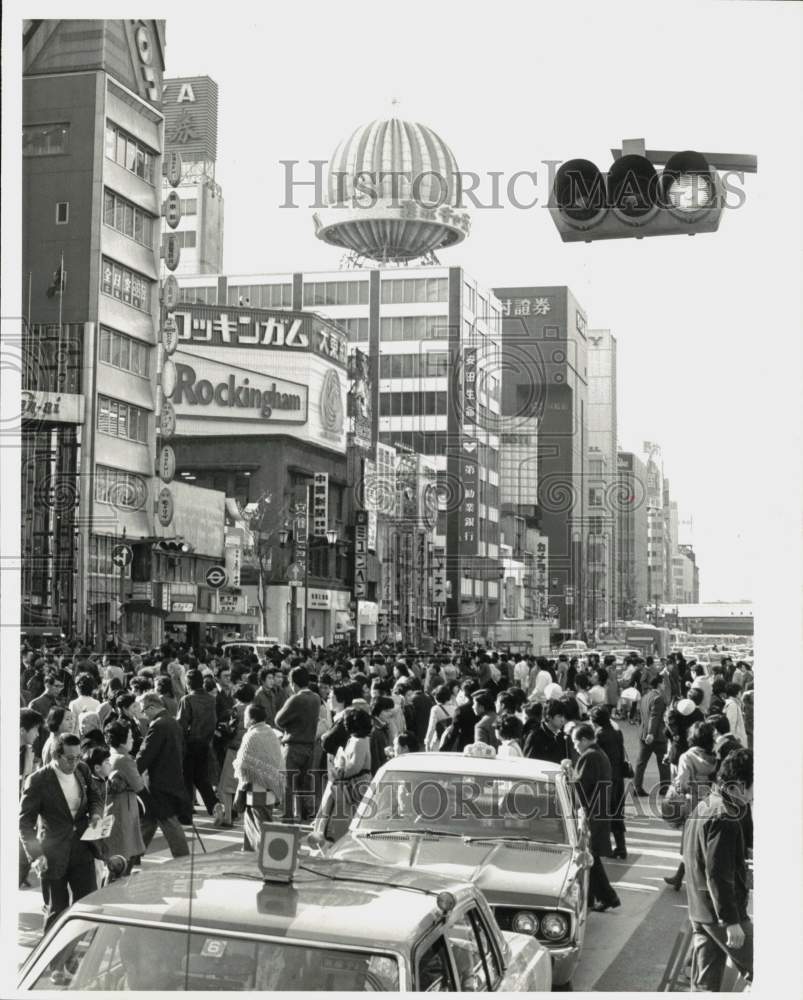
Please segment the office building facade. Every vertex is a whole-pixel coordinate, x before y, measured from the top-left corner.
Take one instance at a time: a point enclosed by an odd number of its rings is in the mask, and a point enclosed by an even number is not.
[[[152,533],[150,483],[155,461],[155,348],[157,336],[163,118],[160,110],[164,64],[164,23],[160,21],[46,20],[23,22],[23,361],[22,488],[23,628],[52,625],[92,643],[119,633],[125,570],[113,563],[113,549],[123,540],[145,537]]]
[[[549,562],[547,605],[553,608],[561,627],[581,635],[588,626],[586,561],[589,527],[587,491],[588,467],[588,350],[586,313],[566,286],[534,287],[501,287],[494,290],[503,307],[502,340],[503,368],[502,411],[504,433],[536,438],[523,468],[536,467],[536,490],[519,509],[532,527],[538,528],[548,538]]]
[[[618,470],[617,493],[619,500],[617,507],[617,534],[618,538],[616,583],[617,603],[621,619],[632,621],[645,621],[649,599],[648,562],[649,540],[648,509],[646,488],[647,468],[638,456],[631,452],[618,452],[617,459]]]

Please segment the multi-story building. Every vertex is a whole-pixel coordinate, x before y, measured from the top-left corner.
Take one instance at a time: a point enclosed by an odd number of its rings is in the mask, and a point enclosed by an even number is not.
[[[176,78],[165,78],[162,107],[165,123],[165,153],[179,153],[182,163],[180,184],[175,190],[180,200],[181,216],[175,230],[181,250],[176,275],[219,273],[223,266],[223,238],[224,206],[222,190],[215,177],[217,146],[218,90],[216,82],[207,76]],[[172,189],[166,178],[163,183],[163,195],[167,195]]]
[[[588,334],[588,415],[589,483],[588,487],[589,525],[588,587],[592,623],[614,622],[618,616],[616,577],[617,553],[617,509],[620,499],[616,486],[618,474],[617,445],[617,341],[608,330],[591,330]]]
[[[620,617],[625,620],[644,620],[649,603],[648,564],[649,543],[648,536],[647,469],[637,455],[629,452],[619,452],[617,457],[618,465],[617,495],[619,499],[617,507],[617,533],[618,537],[616,585],[618,606]]]
[[[309,311],[333,321],[347,336],[350,348],[366,353],[370,372],[372,437],[380,444],[418,453],[435,472],[440,499],[433,545],[446,550],[446,603],[443,614],[446,631],[467,637],[482,632],[500,617],[499,538],[499,451],[501,307],[494,295],[459,267],[410,266],[262,275],[197,275],[180,279],[184,302],[205,301],[231,307],[246,303],[258,308]],[[391,626],[397,601],[380,597],[382,620]],[[380,541],[376,554],[379,565],[386,561]],[[434,624],[435,614],[431,607],[425,620]]]
[[[696,559],[696,555],[692,546],[687,544],[680,544],[675,559],[675,593],[673,599],[674,603],[698,604],[700,599],[699,592],[699,569]]]
[[[673,600],[675,586],[674,577],[674,560],[678,552],[678,529],[679,525],[678,506],[677,502],[671,499],[669,479],[665,477],[663,483],[664,542],[664,568],[665,576],[664,591],[666,600]]]
[[[511,513],[524,517],[529,527],[538,527],[548,540],[549,562],[547,605],[555,608],[561,627],[582,634],[587,624],[585,557],[589,527],[587,493],[588,449],[588,376],[586,315],[566,286],[495,288],[504,310],[502,342],[503,370],[502,405],[503,433],[514,436],[519,451],[516,474],[519,484],[536,482],[529,498],[507,491],[510,499],[527,501],[510,505]]]
[[[666,583],[667,579],[666,564],[667,553],[666,546],[666,520],[664,508],[663,465],[660,446],[651,442],[645,442],[643,449],[644,464],[646,468],[646,495],[648,534],[647,563],[648,605],[655,609],[666,600]]]
[[[165,35],[163,22],[124,20],[31,20],[23,25],[23,262],[24,288],[22,478],[23,625],[29,627],[54,624],[89,641],[119,634],[125,573],[112,560],[115,544],[152,534],[149,482],[155,463],[155,348],[157,335],[163,120],[161,106]],[[128,626],[147,635],[150,624],[133,611]]]

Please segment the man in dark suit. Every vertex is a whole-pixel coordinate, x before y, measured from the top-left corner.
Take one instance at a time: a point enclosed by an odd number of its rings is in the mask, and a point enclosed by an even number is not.
[[[638,796],[650,795],[643,787],[644,774],[651,755],[655,754],[659,772],[660,794],[665,794],[670,781],[670,769],[668,764],[664,762],[667,750],[667,742],[664,721],[664,717],[667,706],[662,693],[662,677],[656,673],[646,682],[646,690],[641,699],[640,707],[641,719],[640,749],[635,769],[634,784],[634,794]]]
[[[593,726],[587,723],[580,723],[572,729],[572,739],[578,758],[575,765],[575,789],[588,818],[590,837],[590,847],[593,857],[589,880],[589,906],[598,912],[621,906],[620,899],[610,884],[600,856],[610,852],[610,810],[611,766],[607,757],[597,744]]]
[[[88,827],[97,825],[102,816],[103,804],[86,767],[80,760],[80,739],[72,734],[61,734],[56,741],[52,763],[35,771],[26,780],[20,805],[19,825],[21,841],[27,858],[39,874],[45,906],[45,931],[71,903],[86,895],[97,888],[94,861],[97,855],[93,842],[80,840]]]
[[[564,705],[561,701],[553,699],[545,705],[543,718],[536,729],[529,733],[524,744],[523,751],[524,757],[558,763],[569,757],[569,750],[563,730],[566,721]]]
[[[179,723],[169,715],[160,696],[154,692],[145,692],[141,699],[141,711],[149,725],[136,760],[139,772],[147,775],[146,815],[142,823],[142,833],[146,848],[152,839],[158,826],[164,834],[173,857],[189,855],[189,847],[178,815],[187,813],[191,819],[191,808],[187,795],[182,767],[184,748],[183,734]]]
[[[298,815],[304,820],[312,818],[313,806],[310,785],[310,769],[321,705],[319,696],[309,689],[309,674],[305,666],[296,666],[290,672],[289,677],[293,693],[275,715],[275,723],[284,733],[282,740],[285,756],[286,783],[284,817],[286,821],[295,822]]]
[[[753,959],[753,927],[747,911],[749,883],[746,859],[751,843],[752,822],[750,808],[753,796],[753,756],[751,751],[740,748],[730,753],[724,760],[718,773],[716,786],[708,797],[697,805],[685,825],[683,839],[683,857],[686,869],[688,913],[693,933],[692,950],[692,991],[720,992],[728,956],[746,978],[752,979]]]

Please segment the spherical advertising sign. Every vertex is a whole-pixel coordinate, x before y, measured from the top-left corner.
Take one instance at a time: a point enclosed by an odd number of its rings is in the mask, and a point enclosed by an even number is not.
[[[172,315],[168,315],[165,319],[162,329],[162,345],[166,354],[171,355],[175,352],[178,346],[178,328]]]
[[[166,398],[162,403],[162,408],[160,418],[160,435],[164,438],[168,440],[174,436],[176,428],[176,414],[173,406]]]
[[[176,386],[177,376],[177,370],[173,361],[168,358],[165,359],[161,373],[161,385],[164,396],[168,398],[172,396]]]
[[[164,445],[160,450],[158,457],[158,473],[160,478],[165,484],[169,484],[174,479],[176,464],[175,455],[174,451],[170,445]]]
[[[162,300],[165,308],[169,310],[175,308],[179,300],[179,287],[178,282],[175,276],[171,274],[164,281],[162,287]]]
[[[157,498],[157,514],[159,522],[163,527],[167,527],[171,524],[174,514],[174,503],[172,493],[167,487],[163,487],[160,491]]]

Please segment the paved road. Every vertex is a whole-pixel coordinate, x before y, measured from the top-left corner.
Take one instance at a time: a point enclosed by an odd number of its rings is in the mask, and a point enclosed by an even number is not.
[[[665,825],[645,799],[630,802],[627,809],[627,839],[629,856],[625,862],[605,860],[609,876],[622,901],[622,908],[601,914],[590,913],[583,956],[573,981],[574,989],[617,992],[656,990],[677,936],[686,924],[685,890],[677,894],[663,883],[663,876],[675,872],[681,834]],[[41,896],[35,887],[18,893],[19,923],[17,962],[21,963],[39,938],[41,927]],[[206,850],[211,852],[242,843],[241,829],[223,830],[215,828],[208,816],[196,814],[196,827]],[[145,867],[158,866],[170,860],[171,856],[163,837],[158,833],[143,861]],[[638,741],[636,727],[623,725],[630,760],[635,763]],[[645,782],[648,789],[657,783],[657,769],[651,761]],[[201,849],[196,839],[195,850]]]

